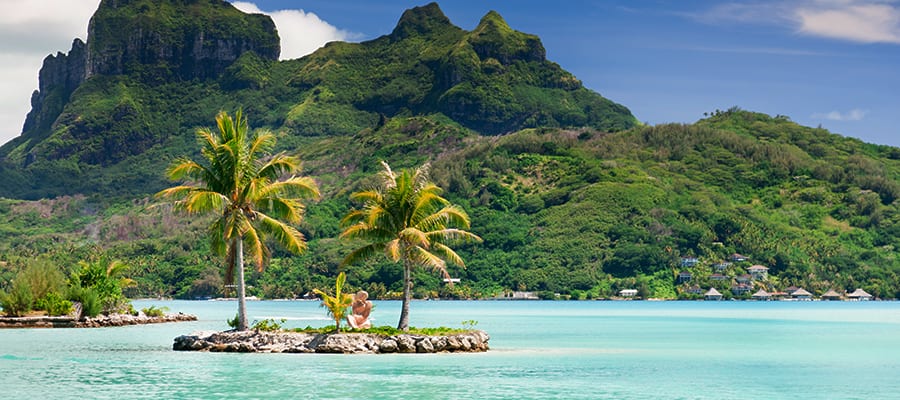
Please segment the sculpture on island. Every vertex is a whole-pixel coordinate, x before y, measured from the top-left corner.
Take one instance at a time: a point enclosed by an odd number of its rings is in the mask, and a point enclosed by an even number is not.
[[[360,290],[354,296],[352,304],[352,314],[347,316],[347,321],[350,326],[355,329],[367,329],[372,326],[369,320],[369,316],[372,309],[372,302],[367,300],[368,294],[366,291]]]

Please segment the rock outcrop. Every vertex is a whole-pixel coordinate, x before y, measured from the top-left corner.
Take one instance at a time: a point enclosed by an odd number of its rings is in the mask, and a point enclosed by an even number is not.
[[[478,330],[455,334],[434,336],[410,334],[388,335],[357,333],[324,334],[316,333],[252,331],[198,332],[174,338],[173,350],[180,351],[244,352],[289,353],[341,353],[345,354],[366,353],[428,353],[451,352],[483,352],[488,350],[489,335],[485,332]]]
[[[90,20],[86,43],[75,38],[70,52],[47,56],[39,73],[39,87],[31,96],[31,110],[26,117],[21,137],[13,141],[12,147],[25,146],[18,151],[25,157],[7,160],[25,167],[42,158],[52,160],[62,159],[75,155],[82,162],[103,165],[118,162],[161,141],[154,132],[139,128],[150,123],[139,103],[130,100],[136,83],[151,86],[177,82],[218,80],[243,54],[250,52],[264,62],[277,61],[280,54],[280,40],[271,17],[260,14],[245,14],[224,0],[103,0]],[[78,122],[93,119],[85,109],[67,113],[66,109],[79,87],[89,85],[91,78],[105,75],[110,82],[96,84],[86,92],[104,91],[103,98],[116,106],[110,110],[93,110],[110,117],[87,123]],[[55,134],[60,145],[39,146],[43,140]],[[96,147],[92,154],[81,154],[80,147]],[[96,145],[79,146],[72,141],[102,142]],[[124,122],[131,127],[121,132],[113,127]],[[68,126],[59,133],[57,128],[63,125]],[[0,152],[0,158],[7,158],[5,152]]]
[[[168,0],[151,2],[140,0],[103,0],[90,22],[88,30],[88,50],[86,60],[86,78],[96,75],[125,75],[137,73],[150,80],[159,79],[203,80],[217,77],[232,63],[245,52],[252,51],[264,59],[277,60],[280,53],[280,42],[273,22],[270,17],[260,14],[245,14],[223,0]]]

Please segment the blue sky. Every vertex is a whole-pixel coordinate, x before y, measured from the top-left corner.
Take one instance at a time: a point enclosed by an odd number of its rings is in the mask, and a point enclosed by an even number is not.
[[[857,137],[867,142],[900,146],[900,24],[900,1],[824,0],[714,2],[670,0],[602,1],[491,1],[458,0],[439,3],[445,14],[458,26],[470,31],[489,10],[498,10],[512,28],[541,37],[549,58],[582,80],[585,86],[630,108],[639,120],[653,124],[669,122],[693,122],[703,117],[703,113],[736,106],[773,115],[782,114],[805,126],[821,126],[841,135]],[[271,13],[283,37],[283,56],[289,59],[306,53],[330,40],[362,41],[390,33],[404,9],[426,3],[412,1],[258,0],[235,5],[246,10]],[[30,90],[37,86],[35,69],[30,77],[34,82],[22,98],[0,100],[19,101],[27,113]],[[43,55],[68,48],[72,38],[85,35],[74,30],[59,48],[43,50]],[[0,129],[0,141],[11,139],[6,126]],[[7,31],[0,16],[0,43]],[[98,0],[77,0],[95,7]],[[20,131],[23,111],[14,127]],[[61,0],[32,0],[42,2]]]

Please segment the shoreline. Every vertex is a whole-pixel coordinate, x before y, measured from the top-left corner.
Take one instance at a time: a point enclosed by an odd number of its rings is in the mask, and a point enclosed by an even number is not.
[[[163,323],[197,321],[197,316],[183,313],[171,314],[166,314],[160,317],[150,317],[142,313],[136,316],[127,314],[100,315],[96,317],[79,319],[71,316],[45,316],[23,317],[0,317],[0,329],[33,328],[88,328],[111,327],[154,324]]]
[[[178,351],[263,353],[312,353],[357,354],[426,353],[463,353],[486,352],[489,348],[488,342],[491,338],[485,331],[477,330],[447,335],[400,334],[394,335],[363,333],[307,333],[301,332],[246,330],[248,331],[204,331],[180,336],[174,339],[173,350]]]

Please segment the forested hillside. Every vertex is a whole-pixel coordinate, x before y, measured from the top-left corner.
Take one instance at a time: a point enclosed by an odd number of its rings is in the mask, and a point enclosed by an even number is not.
[[[43,72],[38,103],[23,136],[1,147],[0,222],[0,288],[31,263],[50,263],[70,272],[77,261],[105,256],[126,261],[137,284],[129,295],[191,298],[223,295],[221,259],[211,256],[205,235],[208,222],[179,215],[151,195],[164,186],[164,169],[174,157],[196,153],[195,127],[213,125],[216,111],[243,108],[252,126],[276,131],[281,148],[302,157],[306,174],[317,180],[323,199],[309,205],[301,230],[309,240],[309,252],[299,257],[275,251],[264,272],[250,276],[251,294],[272,298],[297,297],[332,284],[339,262],[354,245],[337,239],[340,220],[351,208],[349,193],[369,187],[382,159],[398,169],[432,163],[431,179],[445,190],[446,198],[466,208],[483,243],[460,248],[468,268],[450,270],[462,282],[450,288],[429,271],[417,271],[415,293],[419,297],[493,297],[509,291],[535,291],[548,298],[594,298],[614,296],[620,289],[636,288],[643,297],[690,298],[692,287],[717,287],[726,294],[752,263],[769,267],[769,278],[751,282],[753,289],[780,290],[794,284],[815,293],[861,287],[883,299],[900,296],[900,262],[895,255],[900,239],[900,149],[870,144],[735,107],[691,124],[640,126],[627,109],[583,87],[575,77],[547,59],[539,38],[513,30],[493,11],[471,32],[453,26],[434,4],[405,11],[393,33],[365,43],[333,43],[300,60],[280,61],[249,48],[215,71],[159,67],[192,64],[183,58],[132,61],[157,66],[90,75],[67,94],[65,88],[78,81]],[[397,297],[403,270],[387,261],[345,267],[349,285],[381,298]],[[153,21],[137,0],[132,8],[98,11],[91,28],[128,20],[130,13]],[[218,1],[194,2],[223,8],[188,10],[210,18],[241,18]],[[240,34],[258,41],[252,48],[270,48],[265,22],[255,21],[256,27]],[[68,53],[66,65],[92,49],[90,35],[85,49]],[[748,257],[747,261],[723,264],[734,253]],[[679,282],[681,272],[691,273],[691,281]]]

